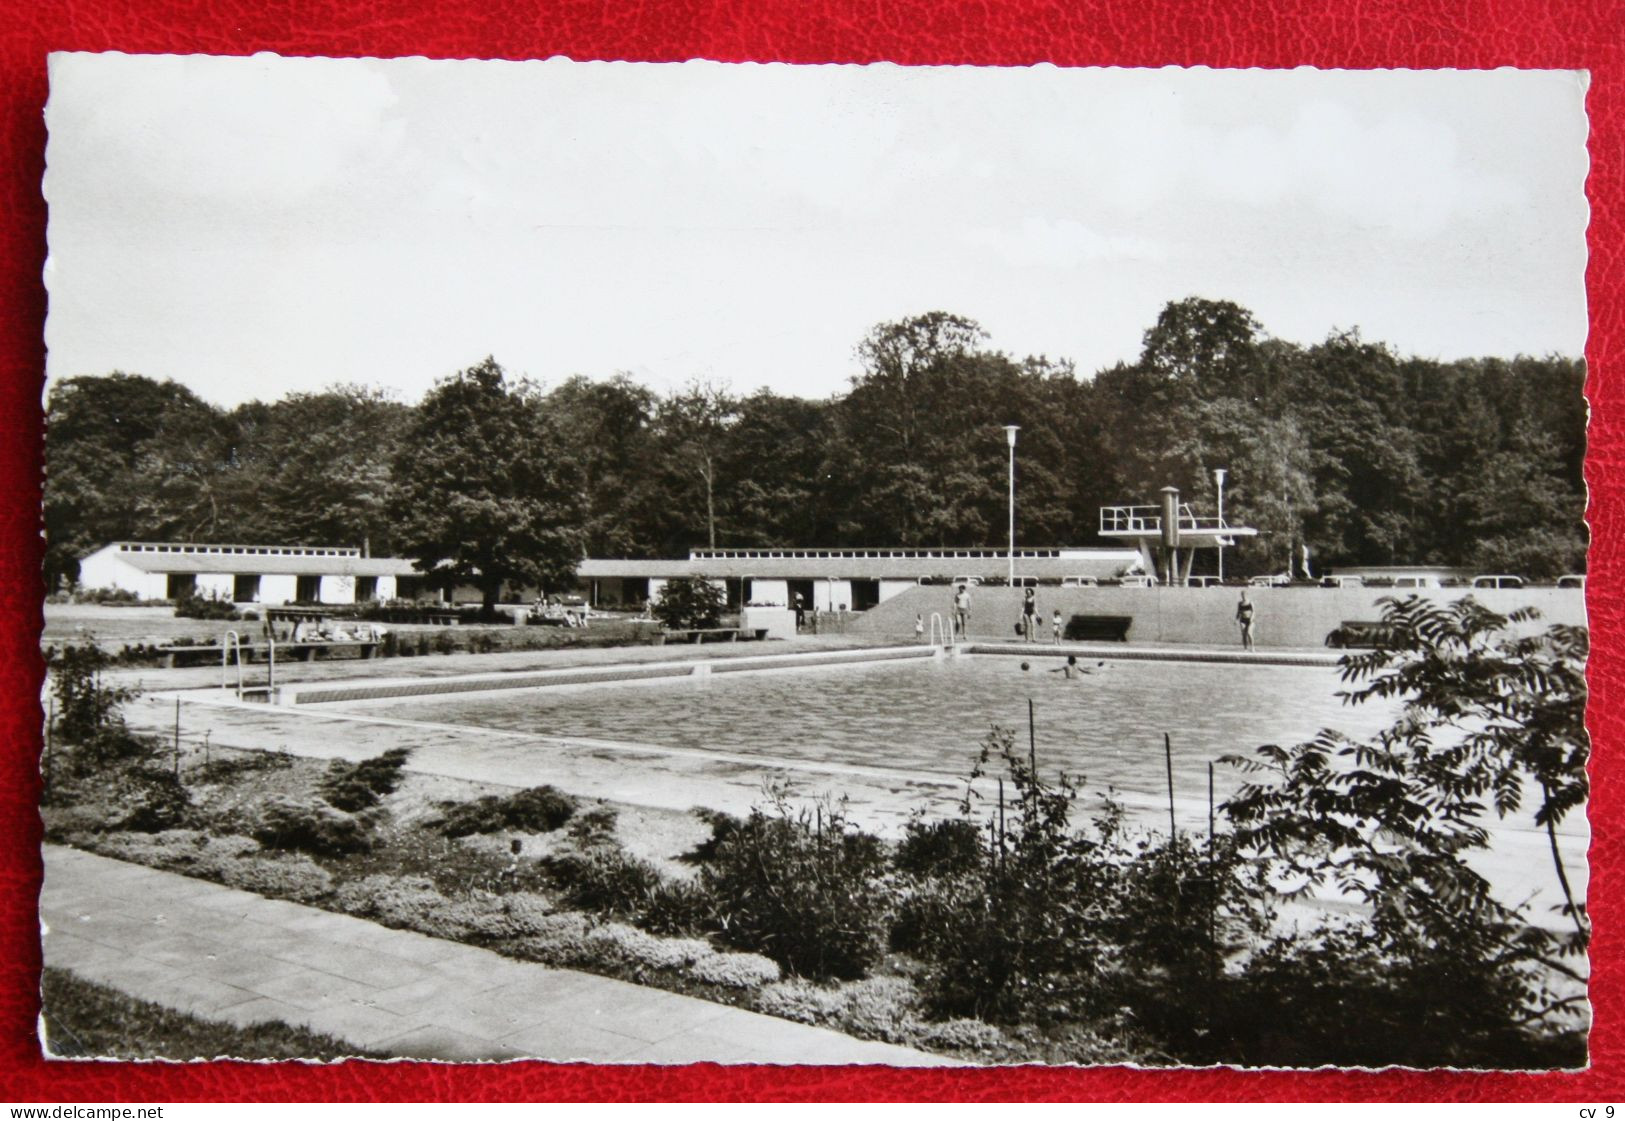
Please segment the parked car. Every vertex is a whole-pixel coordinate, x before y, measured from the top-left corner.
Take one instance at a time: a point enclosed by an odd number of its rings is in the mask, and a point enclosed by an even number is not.
[[[1187,587],[1215,587],[1223,585],[1221,579],[1215,575],[1189,576],[1185,582]]]
[[[1120,578],[1119,585],[1126,588],[1148,588],[1156,586],[1157,582],[1156,577],[1147,575],[1127,575]]]
[[[1284,574],[1277,574],[1254,576],[1249,581],[1249,587],[1283,587],[1290,586],[1292,582],[1291,575]]]
[[[959,585],[978,586],[983,582],[981,577],[976,576],[964,575],[964,576],[955,576],[951,582],[955,586]]]
[[[1513,575],[1496,574],[1498,575],[1480,575],[1473,578],[1470,587],[1489,589],[1494,588],[1517,589],[1524,587],[1523,578]]]
[[[1393,587],[1398,588],[1416,589],[1423,588],[1440,588],[1441,584],[1438,577],[1431,575],[1401,575],[1393,578]]]
[[[1333,575],[1324,577],[1321,582],[1321,586],[1327,588],[1359,588],[1364,586],[1363,577],[1355,575],[1339,576]]]
[[[1098,587],[1098,578],[1091,576],[1070,576],[1062,578],[1061,587],[1068,588]]]
[[[1567,574],[1560,577],[1557,582],[1557,587],[1562,588],[1575,588],[1582,589],[1585,587],[1586,577],[1582,574]]]

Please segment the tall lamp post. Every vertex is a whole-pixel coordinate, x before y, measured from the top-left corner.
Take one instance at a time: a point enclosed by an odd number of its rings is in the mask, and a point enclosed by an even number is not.
[[[1218,554],[1218,578],[1222,586],[1224,572],[1223,559],[1224,539],[1222,532],[1224,528],[1224,511],[1223,507],[1224,485],[1227,472],[1225,468],[1215,468],[1214,473],[1217,489],[1218,526],[1220,533],[1217,538]]]
[[[1014,460],[1016,443],[1019,426],[1006,424],[1005,429],[1009,451],[1009,514],[1008,581],[1013,587],[1015,574],[1014,556],[1015,536],[1015,507]]]

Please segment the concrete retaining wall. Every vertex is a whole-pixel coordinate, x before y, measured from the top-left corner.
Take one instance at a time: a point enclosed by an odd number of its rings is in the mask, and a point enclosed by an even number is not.
[[[1134,620],[1128,636],[1129,643],[1165,643],[1215,646],[1240,645],[1240,632],[1234,618],[1239,588],[1075,588],[1039,587],[1036,601],[1042,619],[1041,641],[1049,641],[1052,612],[1059,608],[1065,621],[1073,614],[1130,615]],[[1389,589],[1305,587],[1246,589],[1255,609],[1255,642],[1260,647],[1323,647],[1328,634],[1346,620],[1375,621],[1381,617],[1380,598],[1411,593]],[[1542,621],[1528,629],[1539,630],[1552,623],[1585,625],[1584,591],[1578,589],[1530,588],[1518,590],[1482,589],[1426,589],[1415,593],[1438,602],[1451,602],[1470,594],[1489,609],[1502,613],[1533,606],[1541,612]],[[903,637],[912,635],[916,613],[929,620],[933,611],[950,618],[954,591],[951,586],[919,586],[886,601],[850,621],[847,632]],[[1023,594],[1020,588],[973,587],[968,638],[1015,641]]]

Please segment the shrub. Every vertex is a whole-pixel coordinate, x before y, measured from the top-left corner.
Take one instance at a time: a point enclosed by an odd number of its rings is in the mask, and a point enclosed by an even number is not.
[[[939,1015],[1009,1021],[1035,1020],[1042,1024],[1073,1017],[1103,997],[1098,974],[1113,952],[1105,929],[1119,891],[1119,866],[1126,858],[1119,844],[1121,811],[1111,805],[1090,834],[1074,833],[1069,820],[1077,790],[1063,775],[1054,787],[1041,782],[1024,755],[1013,751],[1013,732],[996,727],[985,741],[972,780],[996,759],[1007,772],[1015,797],[997,816],[1003,831],[995,838],[976,831],[982,854],[968,870],[914,877],[892,933],[927,963],[923,981],[932,1009]]]
[[[260,845],[250,838],[232,835],[216,837],[194,830],[177,829],[151,834],[117,834],[77,839],[86,847],[109,856],[223,883],[228,886],[267,896],[307,902],[327,896],[332,888],[332,876],[305,856],[275,856],[262,852]]]
[[[544,934],[553,927],[552,904],[545,898],[526,891],[500,895],[485,891],[472,891],[454,896],[443,893],[429,877],[377,874],[347,883],[338,890],[334,902],[346,913],[375,920],[389,926],[415,930],[430,936],[487,945]]]
[[[689,970],[689,976],[708,985],[715,985],[728,989],[752,989],[775,983],[783,974],[775,960],[756,954],[711,954],[694,963]]]
[[[690,976],[701,982],[727,988],[752,989],[778,982],[782,971],[777,963],[758,954],[733,952],[712,953],[694,962],[688,971]]]
[[[717,627],[726,604],[726,596],[723,590],[702,577],[685,577],[670,580],[665,583],[651,606],[652,614],[668,629],[678,630]]]
[[[125,589],[117,588],[91,588],[78,590],[70,596],[54,602],[63,602],[70,599],[74,602],[104,605],[134,604],[143,602],[139,594]]]
[[[418,930],[428,934],[433,928],[443,936],[460,937],[464,930],[460,925],[444,929],[442,911],[447,900],[428,877],[378,874],[345,883],[336,891],[334,902],[344,913],[375,920],[388,926]]]
[[[772,792],[772,813],[758,809],[717,846],[713,858],[701,868],[701,882],[714,901],[723,940],[738,948],[762,953],[789,970],[813,978],[855,978],[863,975],[883,954],[888,900],[882,882],[886,861],[880,841],[849,826],[841,809],[829,806],[791,811],[780,793]]]
[[[576,812],[577,800],[545,784],[506,796],[489,795],[468,802],[445,805],[443,816],[436,828],[449,838],[509,830],[538,833],[552,832],[562,827]]]
[[[577,815],[570,824],[569,835],[572,841],[579,846],[614,843],[614,834],[618,818],[617,811],[611,807],[601,804]]]
[[[450,631],[440,630],[435,632],[433,640],[433,650],[443,655],[449,655],[455,652],[459,646]]]
[[[587,935],[591,925],[586,916],[576,912],[565,912],[551,915],[539,922],[531,933],[517,937],[504,946],[504,951],[512,956],[560,967],[574,966],[581,963],[587,957]]]
[[[175,617],[205,620],[235,620],[241,617],[231,601],[212,597],[205,598],[194,594],[182,597],[176,601],[174,609]]]
[[[203,869],[203,873],[231,887],[271,897],[284,898],[300,902],[309,902],[326,897],[332,892],[333,878],[327,871],[304,855],[274,857],[250,854],[231,855],[223,853],[217,856],[211,856]]]
[[[126,768],[110,786],[100,807],[104,817],[103,830],[153,833],[185,826],[194,815],[189,793],[171,771],[152,768]]]
[[[642,928],[658,934],[693,934],[716,929],[717,919],[715,905],[709,893],[702,884],[689,880],[666,878],[653,889],[636,919]]]
[[[690,812],[711,828],[710,835],[691,850],[678,858],[687,863],[702,864],[714,858],[718,847],[744,825],[744,819],[724,812],[705,808],[696,808]]]
[[[325,801],[339,809],[354,812],[374,806],[384,795],[392,793],[402,780],[401,771],[410,754],[410,749],[396,748],[354,764],[334,759],[316,788]]]
[[[570,850],[546,856],[541,863],[566,902],[588,912],[636,917],[646,910],[664,882],[662,873],[648,862],[629,855],[617,846],[597,845],[586,849]]]
[[[45,658],[51,677],[51,688],[56,701],[55,733],[68,743],[90,746],[105,733],[125,734],[125,725],[118,711],[122,704],[136,695],[134,690],[103,685],[101,672],[113,664],[113,657],[94,645],[67,645],[59,651],[53,647],[45,649]]]
[[[284,796],[273,796],[261,807],[252,835],[267,847],[289,851],[303,851],[318,855],[335,856],[371,850],[371,822],[315,802],[301,801]]]
[[[954,875],[970,871],[979,866],[982,859],[979,827],[968,819],[940,819],[928,821],[916,818],[906,824],[904,837],[894,857],[894,863],[900,871],[925,875],[936,874]]]
[[[803,1023],[825,1025],[867,1038],[900,1041],[910,1040],[917,1022],[918,993],[907,979],[899,977],[878,977],[827,987],[796,980],[767,985],[756,998],[753,1005],[758,1011]]]
[[[600,963],[621,965],[636,973],[648,970],[683,971],[700,959],[715,954],[707,942],[694,939],[660,938],[624,924],[613,922],[594,927],[585,934],[585,945]]]
[[[924,1024],[917,1029],[913,1037],[919,1045],[932,1050],[967,1051],[986,1051],[1001,1047],[1006,1041],[1004,1033],[996,1027],[976,1019],[954,1019],[945,1021]]]

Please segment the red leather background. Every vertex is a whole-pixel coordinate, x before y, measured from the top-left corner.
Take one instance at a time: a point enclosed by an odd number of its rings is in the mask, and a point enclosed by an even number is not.
[[[1622,188],[1625,168],[1625,2],[1616,0],[1372,0],[1346,5],[1317,0],[1056,0],[784,0],[532,1],[450,0],[435,5],[387,0],[72,0],[5,0],[0,25],[0,812],[0,1098],[11,1101],[696,1099],[1511,1100],[1619,1101],[1625,1091],[1620,884],[1625,683],[1621,553],[1625,543],[1625,380],[1616,364],[1625,341]],[[37,531],[46,213],[38,187],[43,166],[47,52],[54,50],[523,58],[562,55],[580,59],[860,62],[1254,67],[1583,68],[1591,70],[1590,376],[1591,666],[1594,795],[1591,900],[1596,922],[1592,1069],[1576,1075],[1176,1072],[1028,1068],[922,1073],[856,1068],[603,1068],[538,1064],[468,1067],[409,1064],[147,1066],[42,1062],[34,1035],[39,957],[35,904],[39,875],[37,814],[39,547]]]

